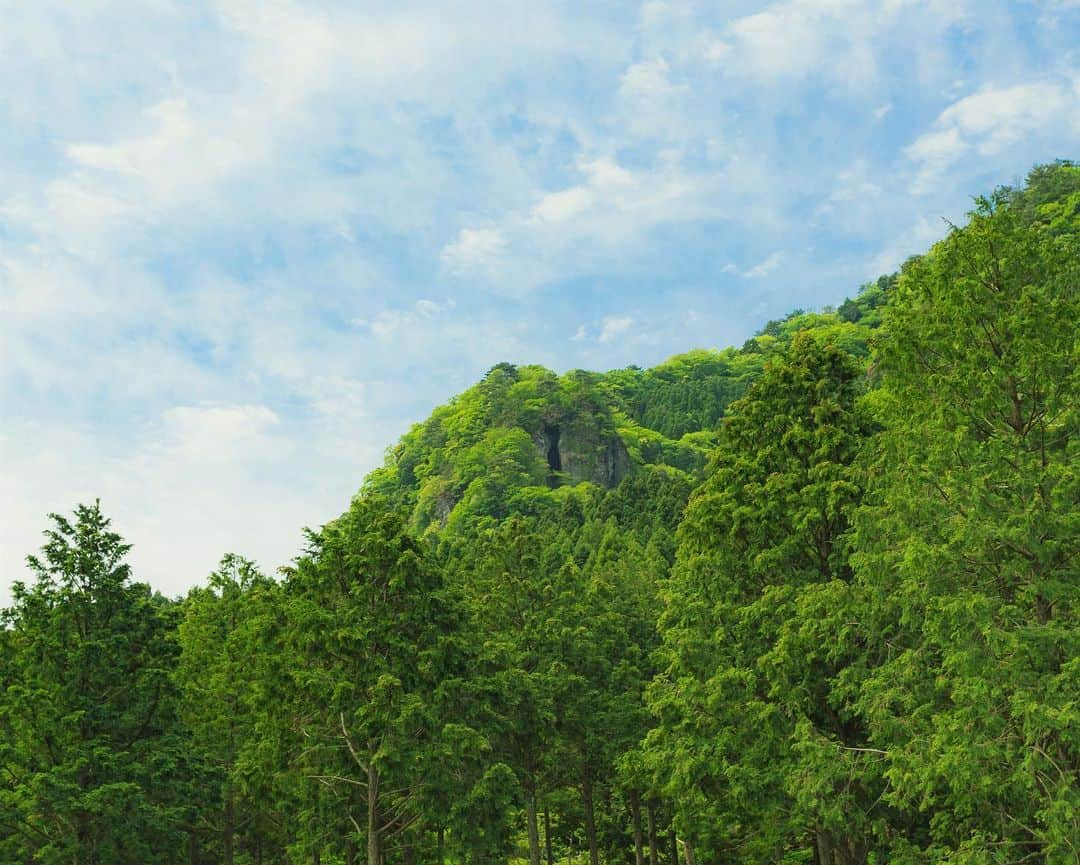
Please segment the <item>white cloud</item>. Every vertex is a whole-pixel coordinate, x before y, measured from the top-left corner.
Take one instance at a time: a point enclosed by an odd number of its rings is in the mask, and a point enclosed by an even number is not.
[[[816,65],[824,50],[825,40],[820,16],[811,14],[796,4],[780,4],[766,11],[737,19],[730,24],[730,32],[737,41],[752,70],[765,77],[776,77],[802,74]]]
[[[148,108],[145,114],[153,128],[148,134],[106,145],[87,143],[69,144],[66,154],[80,166],[128,176],[141,182],[146,190],[169,202],[179,196],[198,196],[205,191],[205,186],[226,177],[252,158],[252,153],[237,141],[215,136],[213,130],[201,129],[187,102],[178,98],[168,98]]]
[[[919,167],[913,188],[914,192],[926,192],[934,186],[939,176],[971,150],[982,158],[992,157],[1019,143],[1028,142],[1032,137],[1068,139],[1068,126],[1080,112],[1080,95],[1061,82],[1039,81],[1005,87],[989,86],[956,101],[939,114],[932,131],[926,132],[904,149],[905,155]]]
[[[1080,108],[1075,99],[1061,84],[1038,82],[1005,88],[987,88],[958,101],[943,112],[937,122],[941,126],[959,131],[975,140],[975,145],[980,155],[990,155],[1030,133],[1045,127],[1053,119]]]
[[[711,35],[700,43],[701,58],[722,72],[729,81],[747,77],[758,87],[785,87],[800,81],[822,81],[870,99],[892,59],[890,48],[903,33],[903,63],[917,65],[920,76],[933,77],[943,67],[938,46],[949,28],[968,15],[969,0],[780,0],[726,21],[720,36]],[[692,37],[692,31],[684,34],[684,40]]]
[[[728,25],[728,37],[736,56],[725,66],[733,70],[741,70],[765,82],[776,82],[820,74],[835,79],[854,89],[864,89],[876,79],[877,64],[871,47],[882,24],[861,0],[788,0],[772,4],[762,11],[732,20]]]
[[[538,196],[530,207],[508,213],[498,227],[463,229],[456,240],[442,250],[443,268],[453,274],[483,275],[491,286],[507,294],[525,295],[555,275],[566,276],[586,270],[602,259],[608,267],[627,259],[628,251],[657,227],[723,213],[722,202],[716,192],[728,179],[722,176],[698,177],[688,173],[676,148],[659,152],[653,167],[632,171],[607,155],[578,161],[577,167],[580,183]]]
[[[532,218],[545,223],[561,223],[573,218],[587,209],[593,203],[593,196],[590,190],[584,187],[574,187],[545,195],[532,209]]]
[[[379,312],[369,325],[370,331],[376,339],[382,342],[389,341],[403,325],[406,321],[406,314],[398,310],[385,310]]]
[[[165,447],[173,448],[188,459],[217,461],[227,459],[240,447],[250,449],[268,429],[280,423],[280,419],[274,411],[262,405],[212,405],[178,406],[167,409],[162,416],[162,437]]]
[[[529,221],[554,226],[571,221],[595,206],[603,207],[609,204],[611,198],[623,195],[632,195],[634,186],[639,180],[634,173],[625,169],[609,158],[600,158],[580,163],[579,169],[586,179],[583,184],[544,195],[531,210]]]
[[[414,308],[417,314],[424,318],[429,318],[451,310],[456,306],[456,302],[451,298],[447,298],[444,302],[439,302],[428,299],[418,299],[414,305]]]
[[[771,254],[761,262],[748,270],[742,275],[746,278],[762,278],[768,275],[777,269],[781,264],[783,257],[782,252],[776,251]]]
[[[103,436],[87,424],[59,425],[21,418],[11,422],[0,440],[0,457],[5,467],[0,484],[0,606],[9,582],[27,576],[21,558],[37,548],[50,511],[69,512],[76,503],[99,499],[115,530],[135,546],[130,557],[137,578],[172,596],[203,580],[224,553],[231,550],[255,557],[269,573],[301,552],[304,525],[316,527],[342,511],[359,483],[355,465],[376,463],[389,431],[373,424],[365,427],[353,421],[341,430],[338,412],[299,424],[260,404],[175,405],[119,442]],[[317,387],[328,396],[332,386],[323,381]]]
[[[628,316],[610,316],[603,319],[601,330],[597,338],[598,342],[605,343],[610,342],[631,328],[634,320]]]
[[[875,236],[878,230],[877,217],[881,213],[886,179],[881,177],[867,160],[861,157],[852,164],[837,172],[827,196],[814,212],[814,217],[820,224],[829,226],[828,230],[835,235],[845,234],[858,237]]]
[[[613,159],[604,157],[583,162],[580,167],[592,186],[613,189],[629,187],[635,183],[636,176],[633,172],[622,167]]]
[[[939,164],[948,164],[964,153],[970,147],[963,139],[959,129],[953,127],[944,130],[925,134],[904,150],[905,154],[912,160],[923,162],[931,162]]]
[[[571,338],[571,341],[577,342],[581,342],[587,338],[587,333],[586,329],[584,325],[579,325],[575,333]]]
[[[704,48],[703,54],[704,58],[709,62],[713,64],[718,64],[729,58],[732,54],[734,49],[730,43],[719,39],[711,39]]]
[[[350,321],[355,326],[365,328],[380,342],[389,342],[396,339],[404,330],[414,335],[416,331],[421,325],[430,325],[432,320],[449,313],[455,309],[456,301],[450,297],[441,302],[423,298],[416,301],[410,309],[383,309],[371,319],[355,318]]]
[[[946,234],[947,226],[940,220],[932,220],[921,216],[911,225],[901,231],[871,259],[864,273],[864,278],[875,278],[880,275],[896,271],[905,260],[912,255],[921,254]]]
[[[344,423],[350,436],[355,434],[356,426],[371,415],[368,406],[368,384],[355,378],[339,375],[316,376],[308,380],[306,391],[310,407],[316,415],[333,426]]]
[[[658,57],[631,65],[623,75],[620,88],[622,95],[633,98],[653,100],[666,98],[684,88],[672,84],[670,77],[670,67],[664,58]]]
[[[878,198],[883,192],[878,178],[873,177],[873,170],[865,159],[859,159],[850,167],[839,172],[836,178],[833,190],[829,199],[831,203],[850,202]]]
[[[491,265],[497,260],[506,245],[506,241],[501,231],[494,228],[463,228],[459,233],[457,239],[443,248],[441,258],[444,266],[451,272],[462,272]]]

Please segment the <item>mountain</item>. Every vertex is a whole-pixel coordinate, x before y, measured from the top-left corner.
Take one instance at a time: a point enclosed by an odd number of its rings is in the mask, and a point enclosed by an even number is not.
[[[692,485],[700,479],[726,407],[743,395],[772,358],[782,355],[797,332],[808,331],[864,358],[895,276],[887,276],[867,285],[839,308],[815,313],[799,310],[781,320],[771,321],[740,348],[692,350],[646,370],[634,366],[602,373],[574,370],[561,375],[540,366],[495,365],[478,383],[434,411],[426,421],[414,425],[389,452],[385,463],[367,478],[363,491],[380,494],[410,509],[414,526],[424,532],[464,532],[486,518],[500,520],[512,515],[538,515],[573,497],[585,497],[617,487],[624,479],[659,473],[678,476]]]

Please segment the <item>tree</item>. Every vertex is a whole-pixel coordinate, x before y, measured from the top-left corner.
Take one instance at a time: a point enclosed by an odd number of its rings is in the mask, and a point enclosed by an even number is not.
[[[441,580],[407,526],[405,517],[377,496],[358,497],[344,515],[311,535],[310,550],[288,571],[286,587],[287,649],[293,660],[294,703],[290,711],[306,745],[295,769],[335,795],[329,806],[343,825],[342,839],[347,851],[354,836],[366,840],[368,865],[382,865],[388,844],[406,844],[425,816],[421,807],[435,736],[432,696],[441,672],[439,650],[447,622],[441,596]]]
[[[1080,307],[1080,169],[1064,165],[1036,170],[1027,191],[1003,190],[978,201],[969,223],[905,267],[894,292],[876,362],[881,385],[872,402],[886,432],[879,438],[869,469],[874,482],[859,518],[857,568],[862,638],[878,661],[861,684],[860,707],[887,758],[888,804],[924,816],[927,832],[894,845],[894,861],[926,854],[948,862],[1076,862],[1080,835],[1078,674],[1080,651],[1077,556],[1080,527],[1077,436],[1080,371],[1076,337]]]
[[[540,865],[540,847],[537,806],[558,712],[556,701],[563,672],[556,662],[552,648],[552,634],[558,623],[557,590],[541,563],[542,537],[522,518],[513,518],[482,536],[465,574],[470,629],[480,641],[477,654],[477,678],[491,711],[488,725],[499,759],[514,770],[525,798],[525,819],[531,865]]]
[[[171,676],[177,658],[169,604],[153,597],[146,585],[133,582],[125,558],[129,549],[96,504],[77,506],[73,520],[53,513],[40,556],[29,556],[28,564],[37,577],[33,586],[13,585],[13,606],[4,612],[5,637],[4,690],[0,712],[0,767],[6,782],[0,785],[0,848],[6,861],[88,865],[113,865],[172,862],[179,859],[181,808],[173,796],[182,792],[186,764],[175,718],[175,692]]]
[[[819,613],[843,599],[850,576],[845,539],[850,512],[862,494],[855,461],[869,428],[855,401],[863,388],[863,371],[850,355],[810,334],[799,334],[784,358],[770,365],[744,398],[731,407],[708,479],[693,496],[680,529],[678,555],[660,622],[662,673],[650,689],[650,702],[661,723],[645,743],[667,769],[667,790],[678,805],[678,822],[690,846],[750,862],[781,862],[793,847],[814,847],[820,862],[832,865],[866,861],[866,811],[873,800],[865,784],[850,780],[860,774],[856,758],[864,734],[836,683],[850,657],[820,640]]]
[[[207,586],[191,589],[183,604],[183,615],[177,634],[181,652],[176,678],[181,690],[180,710],[192,747],[208,767],[207,787],[220,788],[219,800],[199,809],[220,843],[223,865],[233,865],[237,833],[258,822],[259,805],[242,795],[241,754],[254,735],[255,709],[251,701],[253,668],[247,631],[257,610],[258,594],[270,588],[271,583],[252,562],[230,553],[223,558],[218,570],[211,574]]]

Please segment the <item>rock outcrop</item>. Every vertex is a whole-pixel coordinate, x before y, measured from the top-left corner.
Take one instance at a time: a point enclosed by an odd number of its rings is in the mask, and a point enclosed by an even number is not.
[[[613,432],[603,432],[572,421],[566,424],[544,424],[532,437],[539,453],[550,468],[549,486],[588,481],[606,488],[615,487],[631,470],[631,458],[621,438]]]

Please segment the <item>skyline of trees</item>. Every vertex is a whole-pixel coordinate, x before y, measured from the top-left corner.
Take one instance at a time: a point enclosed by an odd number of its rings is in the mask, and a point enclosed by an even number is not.
[[[978,199],[966,225],[834,311],[792,313],[734,350],[687,352],[655,368],[564,375],[504,363],[405,435],[341,516],[309,534],[306,551],[273,578],[236,553],[182,598],[166,599],[135,579],[124,559],[130,549],[96,503],[50,517],[41,554],[29,558],[33,584],[16,583],[0,629],[0,860],[17,865],[357,865],[452,863],[763,865],[1071,865],[1080,859],[1080,486],[1077,325],[1080,320],[1080,168],[1064,163],[1033,169],[1025,186]]]

